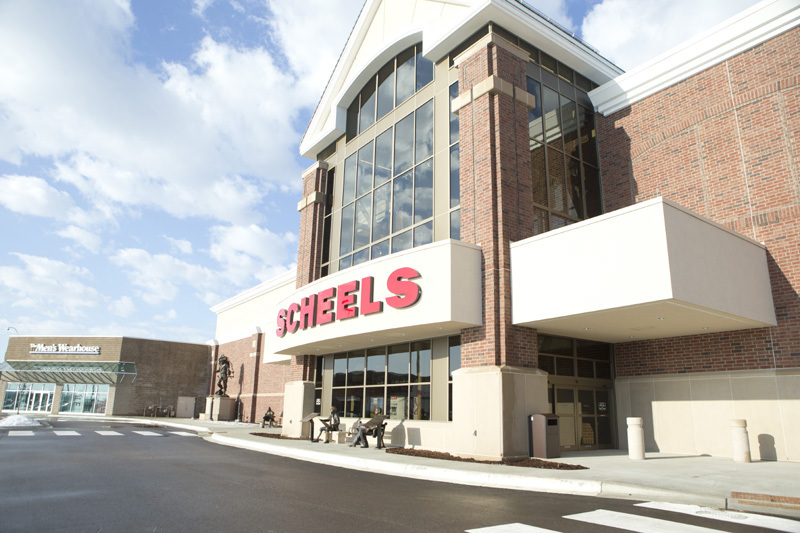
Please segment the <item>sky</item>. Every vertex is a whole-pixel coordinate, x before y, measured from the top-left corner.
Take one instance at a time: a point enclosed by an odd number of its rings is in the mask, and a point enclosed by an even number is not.
[[[216,318],[210,307],[294,267],[296,261],[301,172],[313,162],[299,156],[299,143],[362,6],[362,0],[21,0],[0,0],[0,360],[4,356],[9,335],[117,335],[202,343],[214,338]],[[576,34],[627,71],[756,3],[752,0],[527,0],[530,4]]]

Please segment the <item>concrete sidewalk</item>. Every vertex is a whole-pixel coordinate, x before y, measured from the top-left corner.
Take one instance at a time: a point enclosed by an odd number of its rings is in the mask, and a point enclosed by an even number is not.
[[[307,440],[276,439],[251,435],[258,432],[280,433],[279,429],[262,429],[259,425],[224,422],[214,422],[169,418],[132,418],[126,420],[188,429],[213,442],[291,458],[339,467],[425,480],[505,489],[691,504],[715,508],[748,511],[800,518],[800,462],[767,462],[737,463],[727,458],[656,453],[647,453],[645,461],[631,461],[625,451],[613,450],[567,453],[553,462],[580,464],[589,469],[566,471],[429,459],[387,453],[374,447],[364,449],[338,444],[313,443]]]

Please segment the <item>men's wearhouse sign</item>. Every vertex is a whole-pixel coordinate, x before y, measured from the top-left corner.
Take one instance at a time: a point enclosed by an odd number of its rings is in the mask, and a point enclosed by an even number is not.
[[[276,335],[281,338],[287,333],[291,333],[332,322],[382,312],[384,301],[374,299],[374,278],[370,276],[329,288],[301,299],[299,303],[293,303],[285,309],[280,309],[277,316],[277,326]],[[406,308],[416,303],[421,298],[421,287],[411,280],[421,277],[418,271],[408,267],[404,267],[391,272],[386,282],[386,286],[391,295],[384,300],[387,305],[396,309]]]

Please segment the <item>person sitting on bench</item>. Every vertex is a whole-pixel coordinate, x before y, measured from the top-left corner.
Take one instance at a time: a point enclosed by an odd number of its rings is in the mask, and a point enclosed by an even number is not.
[[[270,428],[272,428],[274,423],[275,417],[274,411],[272,411],[271,407],[268,407],[268,409],[263,418],[263,422],[266,423],[268,422]]]
[[[330,442],[330,433],[333,431],[338,431],[339,429],[340,419],[336,407],[331,407],[330,413],[329,417],[324,419],[320,419],[323,425],[315,442],[319,442],[321,436],[323,432],[326,432],[326,439],[324,443]]]
[[[361,448],[368,448],[367,436],[374,434],[378,440],[378,448],[381,448],[382,434],[381,436],[383,418],[381,409],[376,406],[374,413],[376,416],[365,424],[360,424],[356,431],[356,435],[354,438],[353,443],[349,445],[354,448],[361,441]],[[379,416],[380,418],[377,423],[377,426],[373,423]]]

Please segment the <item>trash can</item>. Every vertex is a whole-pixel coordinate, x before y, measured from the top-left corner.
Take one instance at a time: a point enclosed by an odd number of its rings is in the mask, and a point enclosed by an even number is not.
[[[530,457],[545,458],[555,458],[560,457],[560,439],[558,415],[546,413],[541,414],[534,414],[529,417],[529,451]]]

